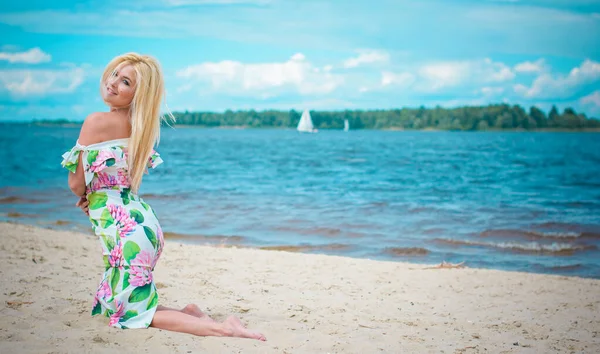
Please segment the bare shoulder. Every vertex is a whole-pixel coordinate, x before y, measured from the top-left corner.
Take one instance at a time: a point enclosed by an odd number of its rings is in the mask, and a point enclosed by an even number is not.
[[[83,145],[88,145],[98,143],[109,140],[121,138],[129,136],[129,135],[121,120],[113,114],[109,112],[94,112],[87,116],[81,128],[79,139],[79,143]]]

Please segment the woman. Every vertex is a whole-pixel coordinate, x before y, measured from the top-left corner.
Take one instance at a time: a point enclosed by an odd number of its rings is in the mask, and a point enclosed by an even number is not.
[[[248,330],[236,317],[231,316],[221,323],[214,320],[204,313],[194,304],[187,305],[184,309],[178,310],[158,305],[158,296],[152,272],[161,254],[164,243],[163,234],[153,209],[137,195],[145,171],[162,163],[162,158],[152,149],[159,140],[161,114],[160,105],[164,95],[163,77],[159,64],[154,58],[134,53],[127,53],[113,59],[104,70],[100,87],[103,100],[110,108],[109,112],[93,113],[85,119],[76,145],[63,155],[62,165],[70,171],[68,181],[70,189],[81,198],[77,204],[88,214],[95,233],[99,236],[106,270],[95,297],[92,315],[102,314],[110,318],[109,325],[119,328],[144,328],[151,327],[203,336],[228,336],[266,340],[262,334]]]

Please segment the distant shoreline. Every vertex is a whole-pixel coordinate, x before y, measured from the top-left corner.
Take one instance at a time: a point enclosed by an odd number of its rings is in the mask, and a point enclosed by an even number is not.
[[[358,129],[353,130],[358,131],[362,130],[375,131],[412,132],[512,132],[516,133],[527,132],[550,133],[600,133],[600,128],[568,129],[549,128],[525,130],[526,129],[497,129],[475,130],[448,130],[432,128],[416,129],[410,129],[399,127],[391,127],[387,128],[375,129],[370,128]],[[233,130],[296,130],[292,127],[252,127],[244,125],[238,126],[211,126],[201,125],[179,124],[174,124],[173,127],[178,128],[210,129]],[[41,127],[58,127],[69,128],[80,127],[83,122],[60,123],[42,122],[0,122],[0,125],[27,125]],[[321,131],[342,131],[339,129],[318,129]]]

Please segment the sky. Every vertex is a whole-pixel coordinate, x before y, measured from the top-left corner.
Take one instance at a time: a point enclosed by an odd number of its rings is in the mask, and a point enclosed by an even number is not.
[[[0,121],[15,121],[63,118],[80,121],[92,112],[108,110],[100,98],[99,80],[105,65],[117,55],[130,52],[153,55],[162,64],[167,92],[164,108],[174,111],[266,110],[330,110],[479,105],[494,103],[518,104],[527,108],[534,105],[547,112],[554,104],[561,110],[571,107],[590,116],[600,118],[600,1],[582,0],[293,0],[203,0],[61,1],[32,0],[0,3]]]

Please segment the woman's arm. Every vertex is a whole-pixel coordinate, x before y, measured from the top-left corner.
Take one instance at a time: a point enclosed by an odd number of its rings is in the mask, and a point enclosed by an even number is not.
[[[77,196],[81,197],[85,195],[86,190],[85,179],[83,170],[82,157],[83,153],[79,153],[79,159],[75,173],[69,173],[68,178],[68,184],[71,191]]]
[[[78,140],[81,145],[89,145],[102,141],[105,125],[103,119],[103,113],[93,113],[86,118],[82,126]],[[71,191],[76,195],[80,197],[85,196],[86,188],[82,158],[83,154],[79,153],[79,159],[75,173],[69,173],[68,180],[68,184]]]

